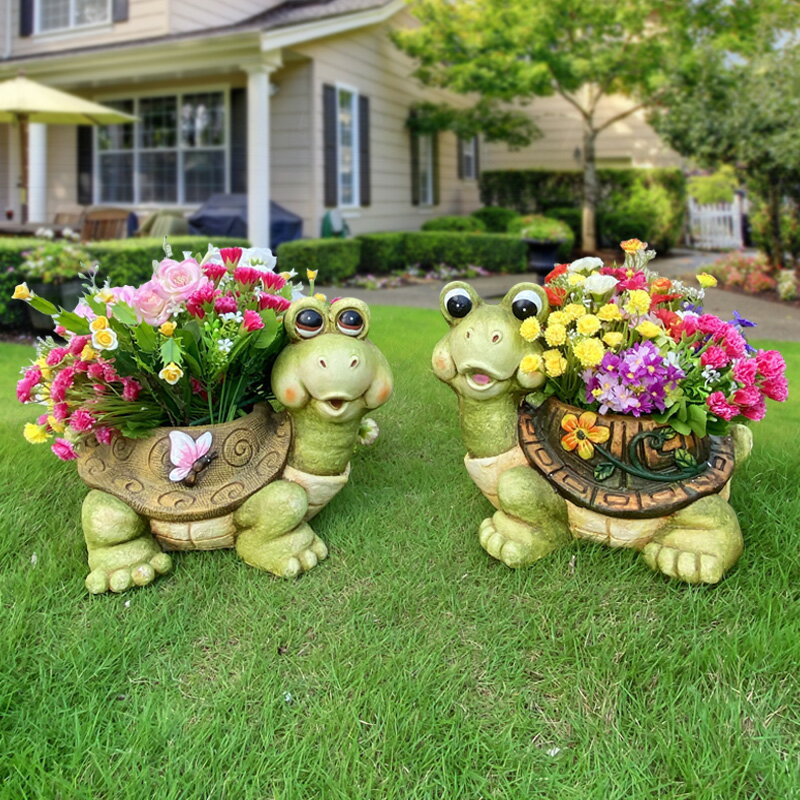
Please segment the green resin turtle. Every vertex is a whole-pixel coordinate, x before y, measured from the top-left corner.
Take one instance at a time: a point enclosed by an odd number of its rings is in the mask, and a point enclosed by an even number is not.
[[[511,567],[526,567],[577,537],[639,550],[648,566],[668,576],[692,583],[717,583],[742,553],[742,536],[736,514],[728,502],[730,477],[735,463],[745,460],[752,448],[752,435],[746,426],[734,425],[728,437],[686,438],[650,419],[586,413],[551,399],[534,409],[523,400],[546,383],[545,374],[520,369],[523,357],[542,353],[541,344],[524,340],[518,329],[529,316],[545,322],[549,309],[545,291],[534,283],[515,284],[497,306],[484,303],[470,285],[455,281],[444,287],[440,299],[441,312],[451,329],[434,348],[432,363],[435,375],[457,393],[462,436],[467,449],[465,464],[470,477],[497,510],[479,525],[479,543],[491,555]],[[569,448],[561,440],[574,436]]]
[[[357,299],[339,299],[330,306],[314,298],[304,298],[291,305],[283,321],[290,341],[275,362],[270,379],[275,396],[285,410],[278,414],[263,403],[245,417],[219,425],[156,429],[150,437],[140,440],[118,438],[109,445],[87,446],[78,459],[79,474],[92,489],[83,502],[82,519],[90,571],[85,583],[90,592],[121,591],[150,582],[173,567],[168,550],[234,548],[246,563],[284,577],[293,577],[314,567],[329,551],[307,522],[346,484],[362,416],[389,400],[394,383],[384,355],[368,340],[369,308]]]

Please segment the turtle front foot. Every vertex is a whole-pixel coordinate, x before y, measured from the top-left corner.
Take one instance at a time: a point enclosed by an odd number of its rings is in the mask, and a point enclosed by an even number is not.
[[[110,591],[117,593],[125,591],[135,586],[144,586],[153,582],[157,576],[172,571],[172,559],[168,554],[161,551],[151,536],[145,536],[119,545],[93,549],[90,553],[90,563],[91,571],[85,580],[86,589],[94,595]]]
[[[652,569],[670,577],[694,584],[714,584],[719,582],[727,571],[736,563],[743,549],[742,537],[737,517],[730,505],[718,494],[701,499],[673,515],[668,525],[645,546],[642,552],[643,559]]]
[[[250,565],[284,578],[293,578],[311,569],[328,556],[328,548],[308,524],[303,523],[290,532],[279,537],[256,543],[241,537],[237,540],[237,551],[242,559]]]
[[[550,534],[512,517],[502,511],[498,511],[491,517],[484,519],[479,528],[479,540],[482,547],[492,556],[512,568],[516,568],[528,566],[558,548],[561,543]]]

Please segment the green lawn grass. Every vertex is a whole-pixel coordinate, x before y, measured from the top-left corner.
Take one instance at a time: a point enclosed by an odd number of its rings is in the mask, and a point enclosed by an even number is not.
[[[429,354],[445,327],[435,312],[380,307],[374,311],[373,339],[384,349],[396,374],[396,396],[377,416],[383,433],[374,447],[357,453],[351,483],[314,522],[331,551],[330,559],[297,581],[282,581],[247,566],[231,551],[177,554],[174,573],[142,591],[92,597],[82,587],[87,567],[79,520],[84,490],[72,467],[25,443],[19,433],[34,411],[15,402],[12,383],[29,347],[1,345],[0,523],[0,798],[116,799],[273,798],[500,799],[617,800],[739,798],[782,800],[799,797],[800,732],[798,615],[800,498],[797,493],[800,344],[784,344],[795,396],[756,427],[756,452],[734,481],[733,500],[745,532],[746,551],[731,575],[717,587],[690,588],[650,572],[635,553],[578,542],[528,569],[513,572],[483,553],[477,541],[477,526],[490,508],[464,472],[454,396],[429,373]]]

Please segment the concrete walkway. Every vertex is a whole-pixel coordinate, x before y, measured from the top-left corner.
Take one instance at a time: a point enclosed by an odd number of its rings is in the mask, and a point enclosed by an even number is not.
[[[758,327],[749,331],[749,338],[774,339],[788,341],[800,341],[800,308],[761,299],[756,296],[709,288],[706,292],[705,310],[726,319],[731,319],[733,310],[737,310],[743,317],[757,323]],[[319,290],[330,298],[345,294],[363,300],[371,305],[405,306],[438,309],[440,292],[445,282],[433,281],[401,287],[377,290],[320,286]],[[715,260],[720,254],[688,250],[673,250],[668,257],[657,258],[651,263],[657,272],[671,278],[686,278],[696,273],[698,268]],[[511,286],[522,281],[537,281],[537,276],[530,274],[496,275],[468,280],[484,299],[500,299]]]

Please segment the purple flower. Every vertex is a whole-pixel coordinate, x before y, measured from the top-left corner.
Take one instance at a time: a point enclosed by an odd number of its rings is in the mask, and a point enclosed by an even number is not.
[[[741,316],[738,311],[733,310],[733,324],[740,328],[745,328],[756,327],[757,323],[748,320]]]

